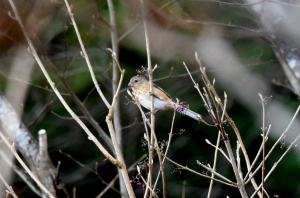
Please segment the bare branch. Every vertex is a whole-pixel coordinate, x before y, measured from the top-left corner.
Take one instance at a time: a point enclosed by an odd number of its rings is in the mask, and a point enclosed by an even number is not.
[[[175,110],[174,112],[172,122],[170,131],[168,140],[167,147],[164,154],[166,156],[169,150],[169,149],[173,135],[173,129],[175,120],[176,112]],[[160,176],[161,170],[159,170],[159,172],[153,188],[155,190]],[[165,161],[165,157],[164,156],[162,163],[163,165]]]
[[[239,25],[235,24],[226,23],[210,21],[198,21],[190,19],[182,19],[178,17],[174,16],[177,20],[183,23],[193,24],[208,25],[212,25],[223,26],[232,28],[236,28],[249,31],[252,32],[259,33],[263,32],[260,29],[256,30],[258,29],[253,29]]]
[[[263,141],[258,152],[257,153],[257,154],[251,165],[250,169],[246,175],[244,179],[244,181],[246,180],[253,168],[258,159],[258,158],[260,155],[262,151],[263,145]],[[266,140],[267,142],[268,135],[270,131],[271,127],[271,125],[269,125],[266,135]]]
[[[118,42],[120,42],[127,36],[135,30],[142,22],[142,20],[138,22],[134,25],[127,31],[122,35],[118,38]],[[172,1],[171,1],[162,6],[158,9],[159,11],[165,8],[173,3],[177,1],[178,0],[174,0]],[[147,17],[153,13],[151,13],[146,16],[144,17]]]
[[[275,148],[284,137],[290,128],[292,124],[295,120],[295,119],[299,113],[300,109],[300,105],[299,105],[295,113],[290,122],[285,130],[274,144],[268,153],[265,158],[267,160],[268,158],[271,154]],[[262,163],[260,163],[260,164],[257,168],[245,183],[247,184],[249,181],[258,170],[262,167]]]
[[[223,154],[223,155],[227,160],[230,164],[231,162],[229,158],[222,149],[212,144],[209,140],[205,139],[206,143],[212,146]]]
[[[219,131],[217,141],[215,148],[214,159],[213,168],[211,168],[215,171],[216,170],[217,160],[219,147],[221,137],[221,133]],[[209,188],[207,198],[210,198],[212,191],[214,181],[212,180],[211,179]],[[212,171],[211,176],[213,179],[215,174]],[[215,145],[210,144],[213,146]],[[222,149],[221,151],[223,152]],[[225,156],[227,157],[226,154]],[[223,154],[225,154],[224,152]],[[228,160],[229,162],[229,159]]]
[[[277,162],[274,163],[271,169],[266,176],[264,180],[265,182],[268,179],[271,174],[275,169],[277,166],[283,159],[291,149],[297,142],[300,137],[300,134],[298,134],[298,135],[295,139],[290,145],[288,148],[282,155]],[[253,198],[262,186],[262,182],[256,190],[252,195],[251,198]]]
[[[97,90],[101,98],[107,107],[108,108],[110,108],[110,106],[107,100],[102,92],[98,83],[95,76],[92,66],[91,66],[89,58],[84,46],[83,42],[80,35],[76,22],[74,18],[74,14],[72,12],[69,4],[67,0],[64,0],[65,3],[70,17],[73,25],[79,42],[82,50],[83,55],[85,59],[91,75],[92,79]]]
[[[248,156],[247,151],[243,143],[241,136],[237,127],[233,121],[228,114],[226,110],[223,112],[226,114],[224,114],[229,123],[233,129],[235,133],[241,147],[246,163],[248,171],[249,171],[251,166],[250,161]],[[218,98],[219,98],[217,93],[214,88],[214,86],[212,86],[206,74],[205,69],[202,64],[198,56],[197,52],[196,51],[195,56],[196,60],[199,66],[204,79],[204,82],[208,84],[207,85],[213,94]],[[252,184],[255,189],[257,189],[257,185],[253,177],[251,180],[251,182]],[[220,101],[219,105],[220,105],[222,109],[224,109],[223,105]],[[261,195],[260,191],[259,193],[259,197]],[[252,175],[251,171],[250,174]]]
[[[115,165],[122,168],[123,164],[122,163],[118,161],[114,158],[108,152],[96,138],[90,131],[86,126],[72,110],[61,95],[60,93],[55,86],[55,84],[50,77],[44,66],[41,61],[28,34],[20,17],[14,3],[13,4],[13,0],[9,0],[10,3],[16,17],[22,30],[27,41],[32,54],[36,60],[42,71],[44,75],[48,81],[53,90],[63,105],[70,114],[74,119],[83,129],[87,134],[89,139],[93,141],[104,155]],[[66,1],[67,5],[69,4]],[[70,7],[67,8],[70,9]]]
[[[150,156],[149,154],[149,161],[150,171],[153,167],[152,163],[153,155],[153,149],[154,149],[153,145],[153,140],[154,140],[157,147],[158,156],[160,164],[160,168],[162,173],[163,193],[163,197],[166,198],[166,183],[164,173],[164,169],[162,161],[161,153],[160,153],[157,141],[155,136],[155,118],[154,99],[153,94],[151,94],[151,141],[152,151]],[[147,53],[148,69],[149,77],[150,89],[150,93],[153,93],[153,72],[151,60],[150,48],[150,44],[148,32],[148,28],[146,18],[146,14],[144,2],[143,0],[140,0],[141,4],[144,28],[145,35],[146,49]],[[147,188],[149,190],[148,185],[152,187],[152,173],[151,171],[149,175],[148,173],[148,180]],[[147,190],[146,191],[145,195],[147,195]]]
[[[119,174],[117,174],[114,178],[107,186],[96,198],[100,198],[101,197],[111,188],[113,188],[114,184],[119,177]],[[147,155],[145,154],[142,156],[128,168],[128,172],[131,172],[133,169],[134,171],[134,169],[138,163],[139,162],[143,160],[143,159],[147,157]]]
[[[0,150],[0,154],[2,158],[14,171],[30,188],[35,194],[41,197],[43,192],[35,185],[29,175],[22,169],[18,167],[13,164],[12,165],[11,159],[7,159],[9,158],[1,151]]]
[[[0,180],[3,182],[7,189],[7,194],[11,194],[14,198],[18,198],[13,189],[11,186],[9,186],[5,179],[3,177],[1,173],[0,174]],[[10,197],[8,195],[5,197]]]
[[[172,163],[178,167],[183,170],[186,170],[195,174],[203,177],[209,179],[213,180],[226,185],[237,188],[237,184],[235,183],[229,183],[213,178],[204,174],[199,173],[185,166],[183,166],[177,163],[169,158],[162,154],[168,161]]]
[[[209,171],[220,178],[228,182],[229,183],[235,183],[231,181],[222,175],[218,173],[210,167],[206,166],[199,161],[197,159],[197,164]]]
[[[265,177],[265,168],[266,170],[265,163],[265,152],[266,136],[265,119],[265,100],[261,94],[259,94],[259,96],[261,100],[262,107],[263,113],[263,121],[262,130],[263,144],[262,142],[263,146],[263,153],[262,158],[263,156],[262,163],[262,190],[263,188],[262,194],[262,198],[264,198],[264,191],[265,187],[264,189],[265,183],[264,179]]]
[[[0,74],[6,78],[20,82],[24,83],[37,88],[47,91],[51,92],[55,92],[53,90],[39,85],[28,82],[17,78],[5,75],[1,70],[0,73]],[[69,96],[69,94],[67,93],[61,93],[61,95]]]
[[[132,188],[128,174],[125,162],[123,158],[122,152],[118,143],[115,131],[112,120],[113,118],[114,106],[117,98],[120,92],[120,90],[123,80],[125,74],[125,70],[123,70],[120,77],[119,84],[117,88],[116,92],[113,98],[112,105],[110,106],[108,115],[106,116],[106,120],[110,134],[113,144],[116,155],[118,160],[121,161],[122,165],[120,172],[121,172],[124,180],[127,191],[130,197],[133,198],[135,197],[135,195]]]
[[[0,136],[1,138],[11,151],[15,156],[18,161],[21,165],[26,171],[30,176],[37,184],[45,193],[45,194],[51,198],[55,198],[53,194],[49,192],[49,191],[36,177],[27,166],[20,157],[17,153],[15,149],[14,150],[14,145],[11,145],[1,131],[0,132]],[[9,0],[11,4],[12,3],[14,5],[12,1],[13,0]]]

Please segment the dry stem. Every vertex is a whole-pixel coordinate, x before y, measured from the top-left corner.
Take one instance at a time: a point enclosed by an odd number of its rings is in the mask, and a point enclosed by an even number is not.
[[[122,168],[123,164],[122,163],[118,161],[112,156],[108,153],[108,152],[96,138],[90,131],[86,126],[80,119],[72,110],[61,95],[60,93],[55,86],[55,84],[50,77],[44,66],[41,61],[29,36],[20,17],[13,1],[14,0],[9,0],[17,21],[18,21],[21,28],[28,43],[31,52],[34,57],[47,80],[53,90],[63,105],[73,118],[82,128],[87,134],[89,139],[93,141],[103,154],[115,165]]]
[[[167,147],[164,154],[166,156],[168,152],[171,142],[173,135],[173,129],[175,120],[176,112],[175,110],[174,112],[172,122],[170,131],[168,141]],[[155,181],[153,189],[155,190],[160,176],[161,171],[158,172],[160,173],[158,173],[156,181]],[[162,163],[163,165],[165,161],[165,157],[164,156]]]
[[[18,198],[13,189],[11,186],[9,186],[5,179],[3,177],[1,173],[0,174],[0,180],[3,182],[7,189],[7,194],[11,194],[14,198]],[[10,197],[8,195],[5,197]]]
[[[121,171],[124,181],[127,191],[130,197],[133,198],[135,197],[135,195],[132,188],[128,174],[125,162],[123,158],[122,152],[118,143],[115,131],[112,120],[113,118],[114,107],[116,103],[118,97],[120,93],[120,89],[122,84],[125,73],[125,70],[122,70],[120,81],[115,94],[110,108],[109,107],[109,112],[107,116],[106,115],[106,120],[110,134],[113,144],[117,158],[123,165],[121,168]]]
[[[295,120],[296,116],[299,114],[300,110],[300,105],[299,105],[295,113],[290,122],[285,130],[274,144],[268,153],[265,158],[267,160],[268,158],[271,154],[275,148],[286,134],[290,128],[292,124]],[[260,164],[257,168],[245,183],[247,184],[249,181],[256,173],[262,166],[262,163],[260,163]]]
[[[207,75],[206,77],[205,69],[201,64],[200,59],[199,61],[198,57],[196,53],[196,59],[200,67],[200,70],[203,76],[203,80],[207,88],[211,98],[213,101],[216,100],[217,104],[214,102],[215,107],[217,112],[217,118],[210,112],[212,112],[199,89],[199,85],[194,81],[191,74],[190,75],[191,78],[194,83],[195,87],[199,92],[199,93],[205,104],[205,106],[207,110],[215,124],[216,127],[218,128],[222,135],[226,148],[228,152],[231,163],[237,182],[238,188],[240,191],[242,197],[244,198],[248,197],[247,193],[245,189],[245,186],[242,179],[240,175],[241,175],[238,169],[230,143],[228,136],[225,131],[224,127],[223,126],[222,118],[220,114],[219,105],[223,111],[223,115],[225,113],[226,118],[228,119],[229,117],[226,112],[225,108],[222,103],[216,92],[208,79]],[[187,69],[187,67],[184,62],[184,65]],[[188,68],[187,71],[189,72]]]
[[[82,40],[77,26],[76,22],[74,18],[74,14],[73,14],[69,4],[67,0],[64,0],[69,14],[71,20],[73,25],[79,42],[85,59],[91,75],[92,79],[97,90],[101,98],[107,107],[108,108],[110,108],[110,106],[107,100],[101,90],[99,85],[97,81],[92,67],[90,63],[88,55],[86,51]]]
[[[37,184],[45,193],[48,197],[53,198],[54,198],[54,195],[50,193],[46,187],[40,182],[27,166],[20,157],[16,151],[13,145],[11,145],[1,131],[0,132],[0,136],[1,138],[11,151],[15,156],[18,161],[21,165],[26,171],[30,176]],[[10,2],[12,1],[10,0],[9,0]]]
[[[219,147],[221,135],[220,131],[218,134],[217,142],[215,148],[214,158],[213,169],[215,172],[216,168],[217,160]],[[214,181],[212,180],[211,179],[210,184],[207,197],[210,198],[212,191]],[[213,179],[215,174],[212,171],[211,176]],[[225,154],[226,158],[228,157]],[[229,159],[228,160],[229,162]]]
[[[206,166],[199,161],[197,159],[197,164],[209,171],[220,178],[228,182],[229,183],[235,183],[231,181],[225,177],[214,170],[210,167]]]
[[[150,171],[148,175],[148,182],[147,189],[148,189],[148,185],[152,187],[152,182],[153,166],[152,161],[153,163],[153,152],[154,146],[153,141],[155,141],[157,148],[158,156],[160,165],[160,169],[162,173],[163,193],[164,198],[166,198],[166,184],[164,174],[164,169],[161,156],[158,145],[157,141],[155,137],[155,118],[154,99],[152,94],[151,95],[151,139],[150,144],[151,142],[152,150],[151,155],[149,155],[149,169]],[[150,93],[152,93],[153,93],[153,73],[154,69],[152,69],[151,57],[150,50],[150,44],[148,32],[148,28],[147,24],[146,17],[144,2],[143,0],[140,0],[143,18],[144,29],[145,35],[146,49],[147,53],[148,67],[149,78],[150,88]],[[146,190],[145,196],[146,195],[147,195],[148,190]]]
[[[168,161],[172,163],[178,167],[180,167],[180,169],[185,170],[186,170],[195,174],[203,177],[209,179],[213,180],[226,185],[233,187],[238,188],[236,183],[229,183],[213,178],[204,174],[199,173],[195,171],[194,170],[189,168],[185,166],[183,166],[177,163],[166,156],[162,154]]]
[[[246,149],[244,145],[238,129],[234,122],[229,116],[226,110],[224,112],[226,118],[233,129],[235,133],[241,147],[246,163],[248,171],[249,171],[251,166],[250,162]],[[218,99],[220,98],[215,90],[213,84],[212,86],[206,74],[205,69],[202,65],[197,53],[195,53],[196,61],[197,61],[204,79],[204,81],[207,87],[214,96]],[[253,177],[251,180],[251,182],[252,184],[255,189],[257,189],[257,185]],[[223,105],[220,101],[219,103],[220,107],[223,109],[224,109]],[[261,192],[259,192],[259,196],[261,197]],[[251,171],[250,174],[251,175],[252,175]],[[220,124],[222,124],[221,122]]]
[[[287,154],[291,149],[297,142],[300,137],[300,134],[298,134],[298,135],[295,139],[290,145],[288,148],[282,155],[277,162],[274,163],[271,169],[265,177],[264,181],[266,181],[269,177],[273,171],[274,171],[277,166]],[[251,197],[252,198],[253,198],[262,186],[263,181],[259,186],[257,190],[255,191]]]
[[[265,180],[264,182],[265,174],[265,168],[266,170],[265,163],[265,149],[266,137],[265,120],[265,100],[261,94],[259,94],[259,96],[261,100],[262,107],[263,113],[263,124],[262,129],[263,145],[263,154],[262,158],[263,156],[262,163],[262,190],[263,188],[262,193],[262,198],[264,198],[264,192]]]

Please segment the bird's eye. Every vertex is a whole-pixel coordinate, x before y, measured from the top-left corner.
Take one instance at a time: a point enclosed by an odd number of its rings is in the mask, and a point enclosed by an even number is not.
[[[138,82],[138,80],[133,81],[136,82]]]

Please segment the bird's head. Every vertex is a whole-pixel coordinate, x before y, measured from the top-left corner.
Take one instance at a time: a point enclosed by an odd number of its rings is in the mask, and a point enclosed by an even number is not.
[[[146,77],[142,75],[138,75],[133,77],[132,77],[128,85],[128,86],[134,90],[138,89],[141,85],[149,81],[145,78]]]

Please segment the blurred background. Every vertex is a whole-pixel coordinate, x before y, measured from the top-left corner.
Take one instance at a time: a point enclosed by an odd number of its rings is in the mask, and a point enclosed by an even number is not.
[[[200,87],[204,86],[195,56],[197,51],[211,81],[215,80],[215,85],[220,97],[224,98],[224,91],[228,96],[227,111],[238,127],[251,160],[253,160],[261,144],[262,108],[258,92],[267,98],[266,111],[266,125],[272,125],[266,146],[267,152],[289,124],[299,104],[299,50],[300,45],[299,32],[300,3],[296,0],[262,0],[227,1],[199,0],[183,1],[152,0],[145,1],[146,17],[148,24],[152,64],[159,67],[154,73],[155,82],[173,97],[186,102],[192,110],[201,114],[208,123],[213,123],[205,109],[201,99],[182,63],[186,63]],[[76,197],[96,197],[118,173],[117,169],[103,156],[75,121],[69,115],[49,86],[47,81],[28,49],[28,45],[8,2],[0,0],[0,88],[35,138],[40,129],[47,130],[49,154],[55,166],[60,161],[60,178],[72,197],[73,188],[76,188]],[[109,135],[105,118],[109,112],[95,89],[84,58],[80,54],[81,50],[72,24],[63,1],[27,0],[15,0],[15,4],[38,53],[51,77],[69,105],[75,111],[111,153],[110,149],[102,140],[71,97],[62,79],[68,84],[103,130]],[[135,163],[140,157],[147,153],[147,148],[143,143],[144,126],[138,109],[129,99],[126,91],[129,80],[141,66],[147,66],[147,59],[140,1],[114,1],[119,50],[119,63],[126,72],[120,96],[120,106],[122,141],[122,147],[126,163],[128,167]],[[110,21],[107,0],[82,0],[69,2],[98,81],[108,101],[112,101],[112,59],[106,49],[111,47]],[[173,132],[174,134],[168,155],[175,162],[204,173],[209,173],[196,164],[196,160],[213,165],[214,148],[205,143],[205,138],[215,144],[218,134],[216,128],[210,127],[177,113]],[[271,175],[265,185],[270,197],[300,197],[300,153],[298,147],[294,147]],[[183,181],[186,181],[186,197],[206,197],[210,180],[176,168],[173,164],[166,162],[165,167],[168,197],[181,197]],[[300,118],[296,118],[281,144],[275,149],[266,163],[266,172],[270,169],[300,132]],[[156,132],[159,143],[164,144],[168,139],[172,121],[173,111],[156,113]],[[9,173],[8,180],[19,197],[37,197],[21,178],[7,168],[0,168],[1,173]],[[215,182],[212,197],[241,197],[238,190]],[[219,155],[217,168],[218,172],[235,181],[231,166],[223,156]],[[236,149],[236,138],[229,124],[226,128],[234,150]],[[119,192],[109,189],[103,197],[120,197]],[[143,193],[142,187],[132,183],[137,197],[142,197]],[[253,192],[253,187],[248,183],[247,190],[250,196]],[[136,177],[137,171],[133,170],[130,174],[131,179]],[[260,184],[261,172],[254,177]],[[246,164],[242,159],[242,167],[246,174]],[[63,192],[58,191],[58,197],[66,197]],[[120,189],[117,181],[113,187]],[[71,158],[60,152],[71,154]],[[0,197],[5,197],[4,193],[0,192]],[[226,150],[222,140],[221,147]],[[80,166],[76,161],[80,162],[84,167]],[[162,192],[162,184],[158,187]]]

